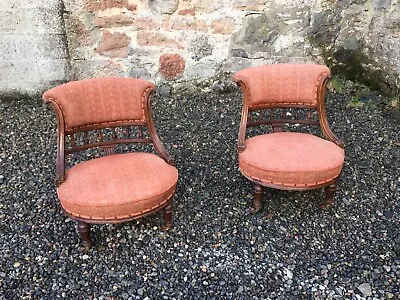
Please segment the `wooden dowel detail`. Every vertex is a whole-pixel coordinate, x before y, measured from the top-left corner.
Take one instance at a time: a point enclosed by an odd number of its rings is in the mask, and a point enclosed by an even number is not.
[[[86,130],[84,133],[84,142],[85,144],[89,144],[88,132]]]
[[[129,139],[131,135],[131,128],[129,127],[124,127],[125,138]]]
[[[75,138],[75,134],[71,134],[70,137],[71,146],[74,147],[76,146]]]
[[[98,139],[100,142],[103,141],[103,135],[101,129],[99,129],[98,131],[97,129],[98,135]]]
[[[143,131],[142,126],[139,126],[139,130],[138,135],[139,138],[143,138]]]

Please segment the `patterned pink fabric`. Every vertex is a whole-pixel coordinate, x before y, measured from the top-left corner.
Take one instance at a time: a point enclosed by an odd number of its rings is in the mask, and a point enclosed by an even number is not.
[[[105,77],[71,82],[53,88],[44,93],[43,98],[45,100],[53,98],[61,107],[65,120],[66,130],[81,126],[105,122],[109,122],[131,120],[145,120],[143,107],[144,103],[144,94],[147,89],[155,89],[154,84],[146,80],[131,78],[127,78]]]
[[[249,68],[242,70],[234,74],[233,79],[236,82],[243,82],[248,89],[249,95],[250,107],[255,107],[259,105],[280,103],[297,104],[316,105],[317,101],[317,89],[323,77],[330,76],[330,70],[325,66],[310,64],[273,64]]]
[[[117,154],[103,157],[80,163],[66,171],[66,181],[56,189],[62,206],[69,213],[77,217],[109,220],[122,219],[136,216],[150,211],[165,203],[174,194],[178,178],[178,172],[176,168],[168,164],[161,158],[156,155],[149,153],[136,152],[136,153]]]
[[[298,186],[313,186],[327,182],[339,176],[344,162],[344,150],[331,142],[315,136],[308,134],[289,132],[281,132],[256,136],[245,140],[246,149],[239,154],[239,167],[244,176],[253,179],[259,180],[265,183],[272,183],[291,187]]]

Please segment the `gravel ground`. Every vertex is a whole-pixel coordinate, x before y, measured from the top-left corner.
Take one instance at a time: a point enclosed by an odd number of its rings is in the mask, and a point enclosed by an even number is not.
[[[339,299],[399,299],[400,291],[400,173],[400,127],[396,120],[376,109],[349,109],[345,106],[347,97],[337,94],[328,96],[328,114],[333,130],[345,142],[346,161],[335,204],[329,211],[320,211],[319,206],[323,197],[323,191],[291,192],[268,190],[265,195],[266,203],[264,210],[255,216],[248,214],[251,203],[251,185],[237,170],[236,141],[240,116],[241,98],[238,92],[219,93],[211,91],[200,94],[183,93],[173,98],[156,98],[154,104],[160,136],[176,160],[180,175],[174,210],[173,228],[167,233],[161,231],[162,213],[120,225],[96,225],[93,230],[94,246],[88,251],[81,247],[74,222],[61,213],[53,185],[55,168],[55,116],[40,100],[0,101],[1,122],[0,175],[1,196],[0,213],[0,299],[34,298],[39,299],[69,298],[76,299]]]

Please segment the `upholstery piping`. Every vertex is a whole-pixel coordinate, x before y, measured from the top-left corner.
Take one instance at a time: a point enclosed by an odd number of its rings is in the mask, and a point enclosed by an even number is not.
[[[163,205],[170,200],[174,194],[175,190],[170,194],[169,194],[165,200],[150,208],[134,214],[125,215],[116,217],[108,217],[94,218],[90,216],[86,216],[78,214],[73,213],[63,207],[64,210],[69,214],[73,216],[85,219],[96,220],[116,220],[130,218],[137,216],[143,215],[143,214],[154,210],[159,207]],[[143,201],[145,201],[150,198],[146,198],[148,199],[143,199]],[[156,196],[152,196],[154,197],[158,196],[157,194]]]
[[[310,186],[314,186],[323,184],[331,181],[338,177],[335,177],[331,178],[324,181],[313,183],[302,183],[296,184],[282,183],[270,181],[255,177],[248,174],[241,169],[240,168],[240,172],[246,177],[250,179],[262,182],[280,185],[290,187],[295,187]]]

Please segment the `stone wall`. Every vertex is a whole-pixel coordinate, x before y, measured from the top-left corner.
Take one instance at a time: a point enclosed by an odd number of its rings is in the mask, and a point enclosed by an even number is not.
[[[22,0],[6,1],[0,5],[0,91],[25,91],[31,93],[65,80],[112,75],[140,77],[150,79],[158,83],[177,83],[199,78],[205,79],[251,66],[279,62],[311,62],[324,63],[331,67],[334,73],[343,75],[389,93],[397,91],[400,87],[400,0],[54,0],[44,1]],[[67,47],[65,43],[64,26],[66,31]]]
[[[37,1],[33,0],[3,0],[0,6],[0,91],[3,96],[13,97],[22,94],[26,94],[30,96],[39,94],[46,88],[56,83],[68,80],[70,71],[65,38],[64,22],[62,16],[62,0]]]
[[[365,1],[345,0],[335,2],[334,6],[327,1],[322,1],[321,6],[314,6],[308,36],[313,46],[320,50],[320,54],[324,59],[326,64],[332,67],[334,72],[344,74],[351,80],[360,81],[373,88],[389,93],[398,93],[400,88],[400,0],[371,0]]]
[[[334,72],[341,73],[354,80],[358,80],[388,92],[399,86],[400,62],[400,9],[399,0],[346,0],[342,1],[326,0],[151,0],[144,1],[130,0],[64,0],[67,12],[66,20],[73,77],[78,78],[107,75],[138,76],[158,81],[201,78],[208,78],[223,72],[230,72],[254,65],[277,62],[310,62],[325,63],[333,68]]]

